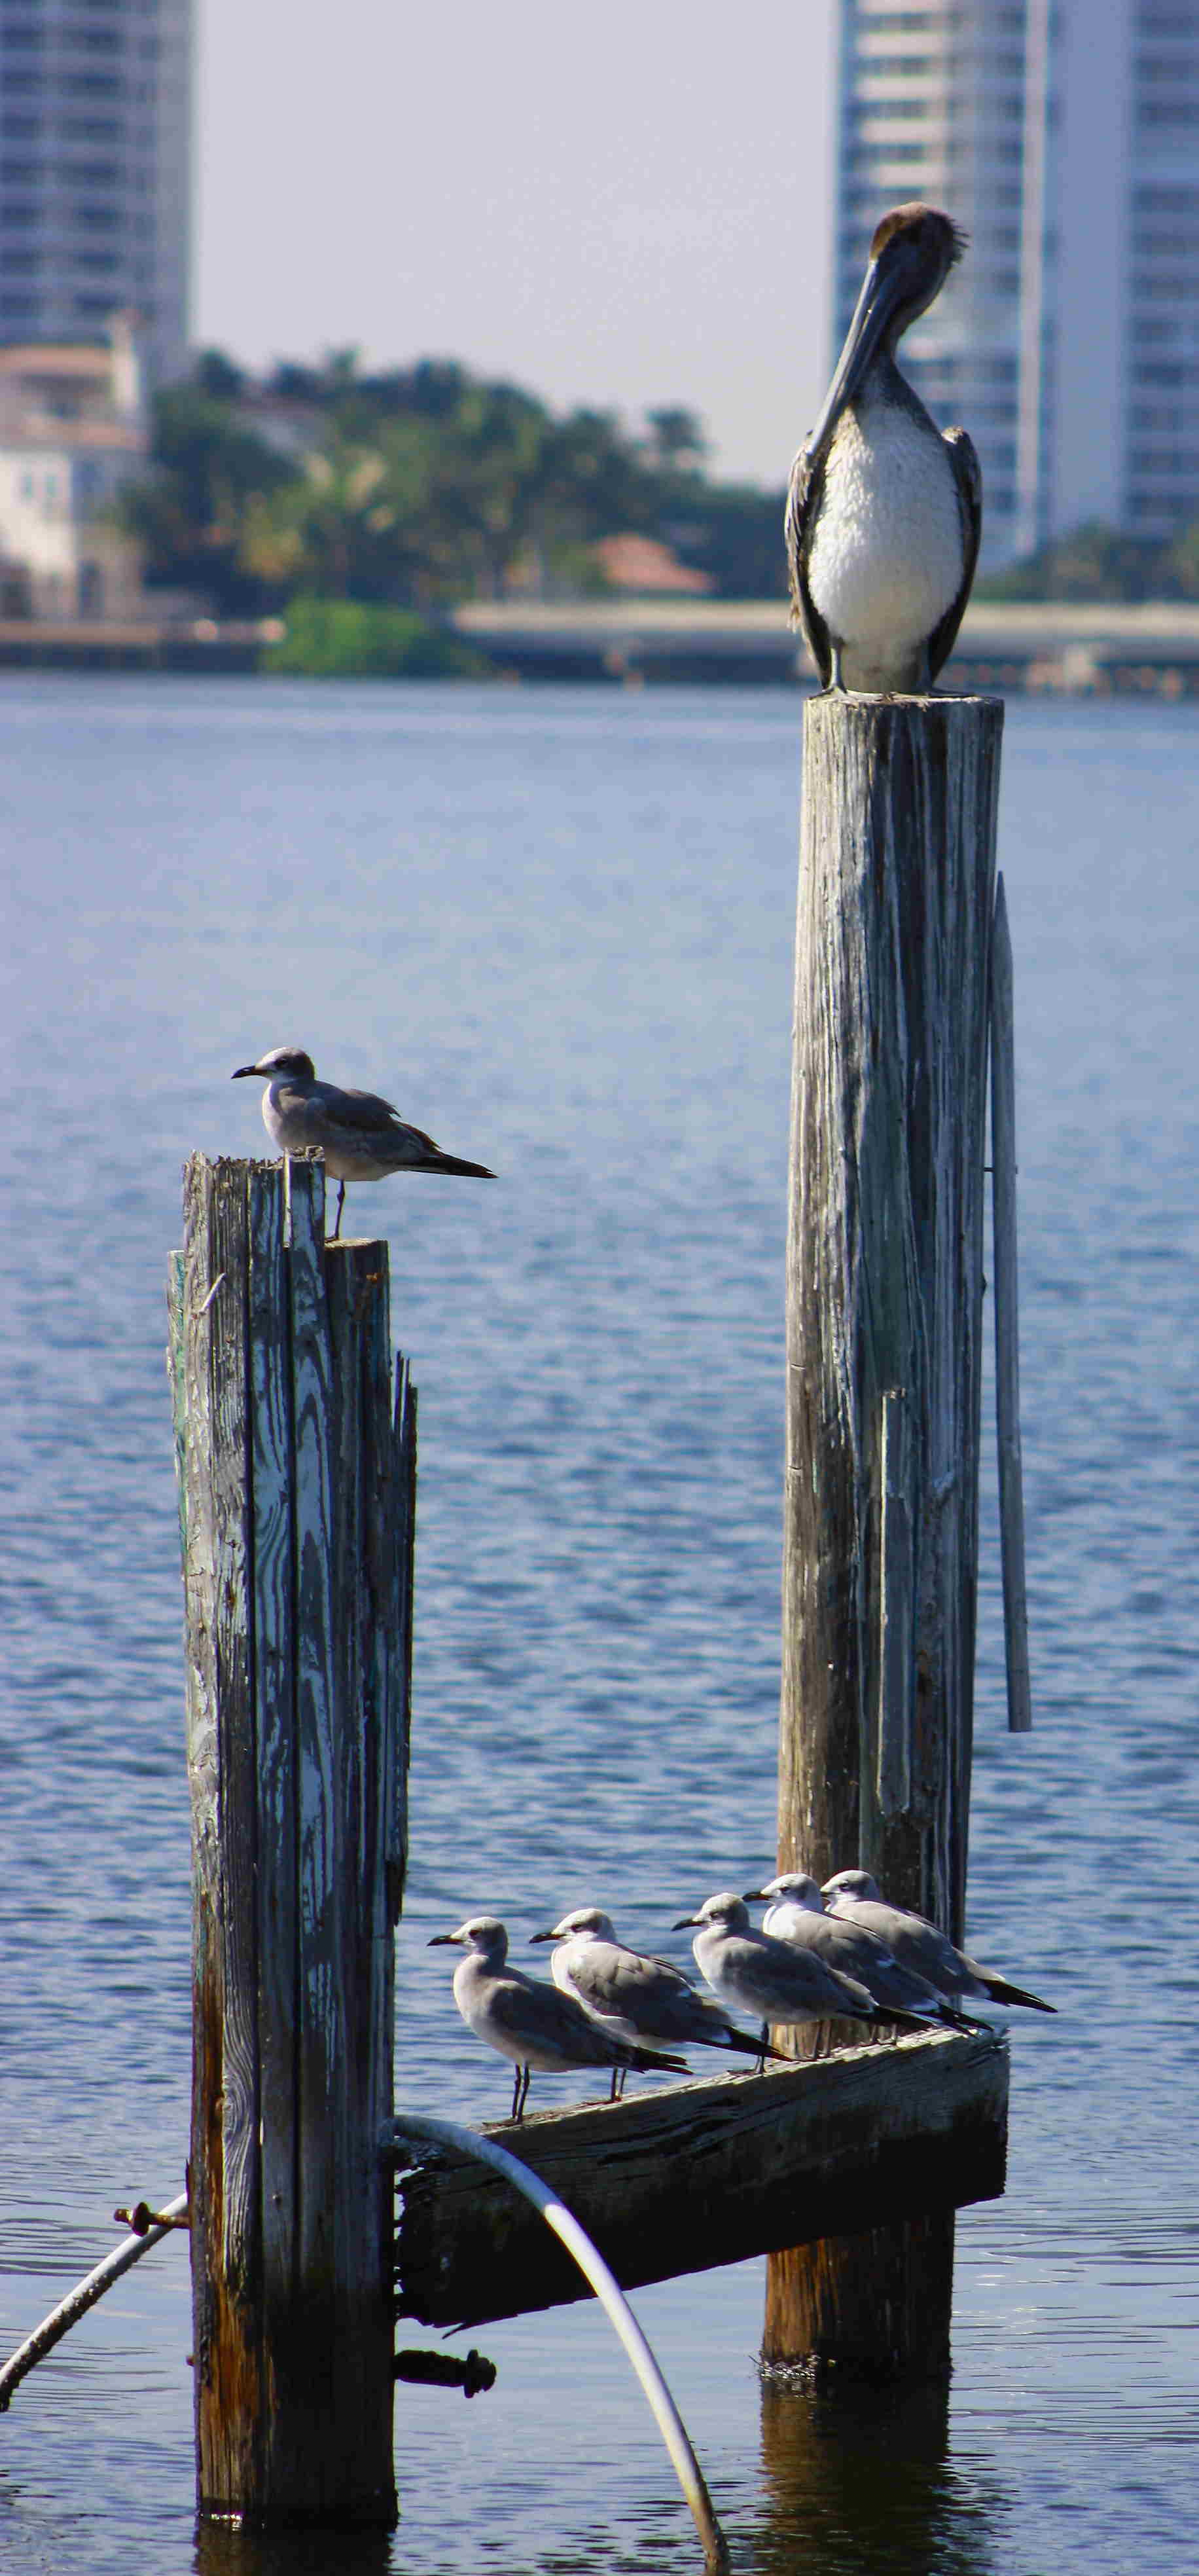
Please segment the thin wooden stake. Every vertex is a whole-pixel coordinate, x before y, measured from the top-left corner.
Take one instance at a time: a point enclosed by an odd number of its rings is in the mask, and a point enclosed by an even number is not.
[[[1030,1732],[1032,1719],[1026,1587],[1022,1459],[1020,1426],[1013,973],[1012,948],[1002,873],[997,879],[991,962],[991,1102],[992,1114],[994,1317],[996,1372],[996,1403],[1004,1621],[1009,1732]]]

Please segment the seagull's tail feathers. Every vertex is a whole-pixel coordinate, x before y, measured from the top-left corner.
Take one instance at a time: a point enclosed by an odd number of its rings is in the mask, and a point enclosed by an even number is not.
[[[1053,2014],[1058,2008],[1032,1994],[998,1977],[986,1975],[983,1980],[988,1995],[992,2001],[1005,2006],[1018,2005]]]
[[[453,1176],[492,1178],[497,1176],[490,1169],[475,1162],[434,1149],[432,1155],[411,1167],[423,1171]]]
[[[760,2039],[730,2027],[723,2036],[713,2035],[713,2044],[719,2045],[732,2051],[745,2054],[759,2060],[764,2056],[782,2063],[792,2063],[785,2053],[769,2044],[764,2047]]]
[[[690,2069],[686,2060],[675,2054],[667,2054],[639,2045],[630,2045],[627,2063],[639,2071],[665,2071],[688,2074]]]

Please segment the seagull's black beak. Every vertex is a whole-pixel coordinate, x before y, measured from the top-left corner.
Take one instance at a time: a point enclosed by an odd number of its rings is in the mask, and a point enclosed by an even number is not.
[[[426,1946],[453,1945],[456,1941],[458,1936],[454,1934],[444,1934],[431,1937]]]
[[[236,1070],[230,1078],[237,1079],[258,1074],[260,1069],[256,1064],[250,1064]]]
[[[768,1891],[764,1889],[743,1891],[743,1901],[747,1903],[759,1901],[767,1901]]]
[[[554,1930],[542,1930],[534,1933],[529,1936],[530,1943],[543,1943],[557,1940],[558,1936]]]
[[[682,1918],[670,1927],[674,1930],[695,1927],[700,1919],[696,1916]]]

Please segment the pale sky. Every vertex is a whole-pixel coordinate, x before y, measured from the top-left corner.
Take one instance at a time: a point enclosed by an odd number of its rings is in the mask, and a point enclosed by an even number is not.
[[[738,9],[700,0],[611,0],[584,8],[547,0],[433,1],[198,0],[197,224],[192,337],[254,367],[356,344],[372,366],[442,355],[522,384],[560,410],[580,403],[618,411],[634,426],[645,408],[681,403],[703,415],[718,475],[780,486],[827,383],[834,0],[748,0]]]

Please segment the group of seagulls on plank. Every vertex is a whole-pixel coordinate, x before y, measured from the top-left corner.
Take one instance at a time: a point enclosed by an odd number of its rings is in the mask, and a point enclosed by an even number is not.
[[[754,2059],[760,2074],[767,2058],[782,2060],[769,2031],[837,2021],[910,2032],[939,2026],[962,2033],[1014,2004],[1049,2013],[1057,2008],[980,1966],[919,1914],[885,1904],[873,1878],[863,1871],[844,1871],[820,1888],[811,1876],[787,1872],[745,1895],[720,1891],[672,1927],[694,1930],[693,1954],[714,2002],[699,1992],[674,1963],[622,1945],[610,1917],[598,1907],[578,1906],[530,1941],[553,1943],[550,1985],[510,1964],[506,1925],[491,1914],[471,1915],[452,1931],[434,1935],[429,1946],[455,1945],[465,1951],[453,1974],[454,2000],[467,2027],[515,2066],[511,2118],[521,2121],[532,2074],[610,2068],[610,2099],[618,2099],[629,2071],[687,2073],[680,2050],[697,2044]],[[752,1925],[747,1906],[764,1899],[768,1909],[761,1930]],[[739,2028],[734,2013],[748,2015],[756,2030]]]

